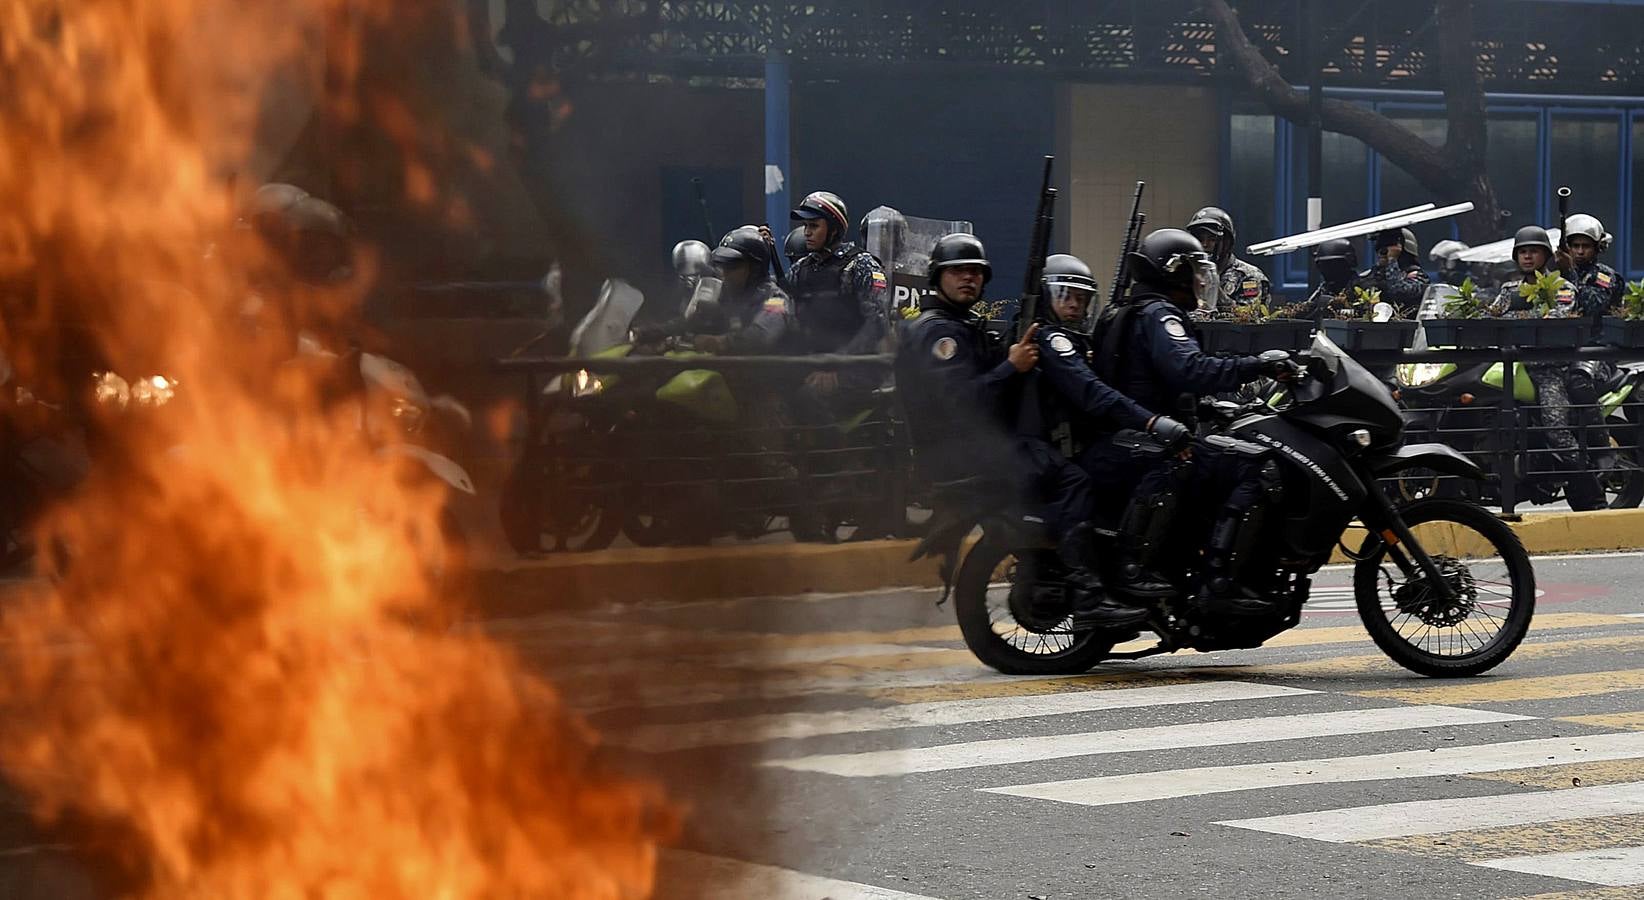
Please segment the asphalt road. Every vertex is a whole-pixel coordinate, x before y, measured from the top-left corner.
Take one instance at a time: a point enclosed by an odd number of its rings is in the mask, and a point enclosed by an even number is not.
[[[1300,627],[1262,650],[1167,656],[1107,666],[1077,679],[1023,679],[992,675],[969,658],[947,611],[927,591],[641,607],[605,612],[573,643],[572,622],[550,617],[495,623],[493,630],[550,659],[573,702],[590,711],[623,764],[664,782],[689,818],[681,849],[664,858],[664,897],[778,898],[792,900],[1157,897],[1317,897],[1336,890],[1367,898],[1644,897],[1644,669],[1635,661],[1644,644],[1644,556],[1539,558],[1537,620],[1524,647],[1495,673],[1476,679],[1434,682],[1396,668],[1367,639],[1344,592],[1345,571],[1321,577],[1322,599]],[[616,641],[650,648],[615,665],[594,663]]]
[[[1644,645],[1644,554],[1539,559],[1537,620],[1521,651],[1488,677],[1440,682],[1409,674],[1384,658],[1366,636],[1343,589],[1347,572],[1329,569],[1303,626],[1260,650],[1167,656],[1105,666],[1078,678],[1032,679],[997,676],[976,664],[930,590],[630,607],[476,623],[556,680],[567,698],[605,734],[609,763],[663,783],[685,821],[678,846],[662,856],[663,900],[987,900],[1045,898],[1318,897],[1337,892],[1365,898],[1644,897],[1644,667],[1635,661]],[[0,811],[0,898],[92,898],[71,848],[41,844],[15,801]]]

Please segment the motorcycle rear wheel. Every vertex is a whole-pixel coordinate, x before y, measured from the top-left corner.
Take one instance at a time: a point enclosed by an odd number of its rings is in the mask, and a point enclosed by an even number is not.
[[[1611,435],[1611,443],[1617,455],[1617,467],[1615,471],[1600,474],[1599,479],[1608,500],[1608,509],[1630,509],[1639,507],[1644,501],[1644,447],[1638,446],[1640,427],[1620,417],[1612,417],[1608,423]],[[1628,435],[1628,440],[1618,440],[1616,434]],[[1636,415],[1637,409],[1629,407],[1629,412]]]
[[[1407,578],[1388,557],[1404,552],[1372,532],[1361,545],[1354,571],[1354,587],[1358,611],[1372,639],[1393,661],[1410,670],[1431,677],[1468,677],[1488,671],[1508,659],[1527,633],[1533,616],[1536,593],[1533,565],[1517,536],[1507,524],[1480,506],[1462,501],[1432,498],[1400,509],[1404,522],[1414,530],[1423,525],[1447,525],[1445,544],[1423,545],[1457,593],[1458,601],[1442,606],[1428,598],[1422,575]],[[1437,528],[1417,532],[1432,542]]]
[[[1107,657],[1113,647],[1111,640],[1101,640],[1094,631],[1073,632],[1066,627],[1044,631],[1032,631],[1016,622],[1009,609],[1009,588],[1017,570],[1013,549],[985,535],[965,556],[955,581],[954,608],[966,645],[982,663],[1002,673],[1014,675],[1069,675],[1083,673]],[[995,583],[993,575],[1003,567],[1005,583]]]

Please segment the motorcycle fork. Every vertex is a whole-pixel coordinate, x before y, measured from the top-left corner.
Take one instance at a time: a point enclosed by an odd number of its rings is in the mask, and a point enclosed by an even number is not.
[[[1383,490],[1375,488],[1369,491],[1367,514],[1362,517],[1365,523],[1388,547],[1388,554],[1406,578],[1414,578],[1419,573],[1439,594],[1440,598],[1446,601],[1454,600],[1453,592],[1436,563],[1416,539],[1412,531],[1399,514],[1397,508]],[[1367,473],[1360,473],[1369,483],[1374,484]]]

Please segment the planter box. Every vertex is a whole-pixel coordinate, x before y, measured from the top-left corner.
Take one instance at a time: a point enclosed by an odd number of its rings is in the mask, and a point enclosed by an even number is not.
[[[1326,319],[1321,322],[1322,329],[1332,342],[1348,353],[1364,351],[1393,351],[1410,347],[1417,325],[1415,321],[1371,322],[1367,321]]]
[[[1550,347],[1573,348],[1587,344],[1591,330],[1591,320],[1586,318],[1526,319],[1480,318],[1476,319],[1431,319],[1424,322],[1428,347],[1490,348],[1509,347]]]
[[[1201,348],[1207,353],[1233,355],[1255,355],[1269,349],[1302,350],[1310,346],[1314,324],[1307,320],[1277,319],[1258,324],[1217,321],[1195,323],[1200,335]]]
[[[1602,322],[1601,343],[1612,346],[1635,348],[1644,347],[1644,320],[1627,320],[1615,317],[1605,317]]]

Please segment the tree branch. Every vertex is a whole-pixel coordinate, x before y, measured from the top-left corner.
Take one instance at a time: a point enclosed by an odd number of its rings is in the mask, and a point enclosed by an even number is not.
[[[1325,98],[1320,111],[1323,129],[1355,137],[1397,165],[1429,189],[1441,194],[1457,191],[1460,187],[1456,173],[1443,150],[1425,140],[1408,128],[1370,109],[1334,98]],[[1301,124],[1309,123],[1307,96],[1286,81],[1275,66],[1266,59],[1247,37],[1235,13],[1225,0],[1202,0],[1203,8],[1216,26],[1218,53],[1225,53],[1247,83],[1275,114]]]

